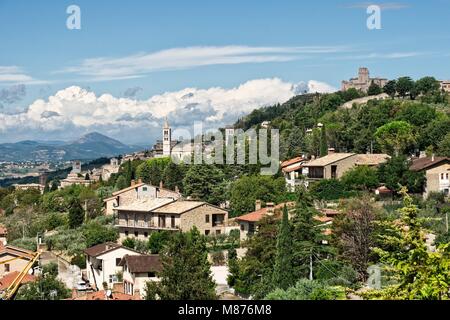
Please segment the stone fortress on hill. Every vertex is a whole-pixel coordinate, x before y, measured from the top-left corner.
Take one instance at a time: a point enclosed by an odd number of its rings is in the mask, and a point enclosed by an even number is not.
[[[365,67],[360,67],[358,73],[358,77],[349,79],[348,81],[344,80],[342,81],[341,88],[342,91],[345,91],[351,88],[354,88],[361,91],[366,92],[368,91],[370,85],[373,83],[377,85],[382,88],[385,86],[389,79],[383,78],[370,78],[369,70]]]
[[[345,91],[351,88],[354,88],[360,91],[367,93],[370,86],[373,83],[377,85],[382,88],[384,87],[389,80],[385,78],[381,78],[377,77],[371,78],[369,71],[367,67],[360,67],[358,71],[358,76],[354,78],[347,80],[343,80],[341,84],[341,91]],[[438,80],[440,83],[441,90],[446,92],[450,92],[450,80]]]

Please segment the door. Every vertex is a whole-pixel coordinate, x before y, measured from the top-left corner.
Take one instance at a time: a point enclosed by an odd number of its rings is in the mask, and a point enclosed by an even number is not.
[[[331,168],[331,177],[332,179],[336,179],[337,177],[337,167],[336,165],[332,165]]]

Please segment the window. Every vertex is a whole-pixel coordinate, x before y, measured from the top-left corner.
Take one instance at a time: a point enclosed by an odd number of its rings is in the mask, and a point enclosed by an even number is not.
[[[147,191],[147,187],[143,187],[142,189],[144,192]]]
[[[205,235],[209,235],[210,234],[210,230],[205,230]]]
[[[441,180],[444,180],[444,173],[441,173]]]
[[[116,258],[116,266],[119,266],[121,259],[122,258]]]
[[[209,223],[209,215],[206,215],[205,218],[205,222],[208,223]]]
[[[221,234],[221,230],[216,230],[216,235],[220,235]]]
[[[245,228],[244,224],[241,224],[240,226],[240,230],[243,231],[245,230]]]
[[[149,272],[148,275],[149,278],[155,277],[155,273],[153,272]]]
[[[118,282],[117,277],[115,274],[113,275],[109,275],[109,283],[112,283],[110,284]]]
[[[148,237],[148,232],[144,232],[144,237],[148,238],[146,237]]]
[[[139,233],[140,232],[136,231],[134,233],[135,237],[138,237]]]
[[[171,226],[172,228],[176,228],[175,220],[175,216],[171,216]]]
[[[4,270],[5,268],[5,272],[10,272],[10,264],[6,264],[3,266],[5,266]]]
[[[127,231],[125,231],[125,236],[127,236],[128,238],[129,232]]]

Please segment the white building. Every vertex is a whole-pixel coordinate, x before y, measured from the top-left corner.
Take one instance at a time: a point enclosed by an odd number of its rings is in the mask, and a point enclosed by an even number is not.
[[[159,255],[125,255],[119,264],[123,269],[123,281],[124,293],[130,295],[139,294],[143,299],[145,296],[145,292],[146,282],[153,281],[159,281],[158,274],[162,269],[162,265],[159,258]]]
[[[112,289],[114,284],[119,282],[118,276],[119,272],[122,272],[122,267],[119,265],[122,259],[126,255],[140,255],[140,253],[134,250],[122,246],[116,243],[108,242],[107,243],[99,244],[85,250],[86,260],[87,277],[90,284],[93,288],[97,288],[99,290],[103,289],[103,284],[106,283],[108,288]]]

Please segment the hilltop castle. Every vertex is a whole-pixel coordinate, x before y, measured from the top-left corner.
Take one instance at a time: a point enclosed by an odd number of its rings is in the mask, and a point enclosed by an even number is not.
[[[382,88],[385,86],[389,79],[381,78],[370,78],[369,71],[367,67],[360,67],[358,73],[358,78],[352,78],[348,81],[342,80],[341,91],[345,91],[351,88],[354,88],[363,92],[367,92],[372,82]]]

